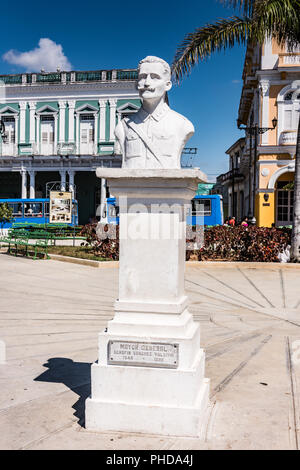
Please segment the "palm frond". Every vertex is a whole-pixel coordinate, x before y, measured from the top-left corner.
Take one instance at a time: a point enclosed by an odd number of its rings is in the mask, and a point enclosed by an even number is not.
[[[255,0],[220,0],[221,3],[227,6],[237,10],[241,11],[243,15],[248,16],[252,16]]]
[[[238,7],[251,13],[240,18],[236,16],[226,19],[220,19],[214,24],[208,24],[192,33],[188,34],[178,48],[176,52],[172,67],[173,74],[178,81],[185,75],[188,75],[193,67],[201,60],[203,60],[215,52],[232,47],[236,44],[245,44],[247,41],[262,44],[267,36],[272,37],[281,45],[287,44],[290,49],[300,44],[300,0],[221,0],[222,2],[234,7]]]
[[[202,28],[198,28],[195,32],[188,34],[178,48],[172,66],[172,70],[173,74],[177,80],[190,73],[192,67],[196,65],[200,60],[204,60],[214,52],[233,47],[236,44],[245,44],[250,37],[252,32],[252,23],[251,18],[243,17],[244,18],[235,17],[231,17],[227,19],[220,19],[214,24],[208,24]]]
[[[287,43],[291,48],[300,43],[300,0],[256,0],[252,20],[258,30],[264,31],[266,36],[271,36],[275,38],[280,45]]]

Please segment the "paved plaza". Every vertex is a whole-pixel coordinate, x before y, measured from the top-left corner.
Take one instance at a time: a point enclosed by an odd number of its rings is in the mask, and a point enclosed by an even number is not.
[[[1,304],[0,309],[0,340],[5,341],[7,362],[0,365],[0,449],[156,449],[160,450],[195,449],[300,449],[300,265],[233,263],[186,263],[186,289],[190,302],[190,311],[201,324],[202,346],[206,351],[206,377],[211,378],[211,405],[202,439],[181,438],[119,433],[102,434],[86,431],[84,427],[84,403],[90,392],[90,366],[97,358],[97,334],[113,316],[113,301],[117,295],[118,269],[115,263],[96,268],[52,260],[33,260],[13,257],[2,253],[0,257]]]

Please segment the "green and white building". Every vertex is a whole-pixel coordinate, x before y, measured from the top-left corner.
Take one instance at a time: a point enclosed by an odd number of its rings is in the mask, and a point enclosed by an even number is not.
[[[121,157],[114,152],[115,139],[114,134],[115,127],[119,119],[138,110],[141,104],[136,87],[137,70],[99,70],[97,71],[81,71],[4,75],[0,76],[0,94],[0,117],[4,122],[7,136],[4,143],[0,138],[0,198],[25,198],[46,197],[46,183],[59,181],[61,190],[67,189],[72,190],[78,199],[79,213],[79,224],[87,223],[90,217],[99,216],[100,202],[104,202],[107,192],[105,181],[96,177],[95,171],[98,166],[113,167],[121,167]]]

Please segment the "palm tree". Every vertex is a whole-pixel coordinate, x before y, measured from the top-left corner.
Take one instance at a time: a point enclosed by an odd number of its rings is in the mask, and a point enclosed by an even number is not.
[[[194,66],[214,53],[232,47],[237,44],[258,44],[262,45],[266,37],[273,37],[281,46],[286,44],[290,50],[300,43],[300,0],[221,0],[222,3],[239,11],[240,15],[218,20],[214,23],[206,25],[188,34],[177,49],[172,67],[173,74],[178,81],[190,73]],[[295,164],[294,211],[294,218],[292,236],[292,259],[300,263],[300,118],[299,120]]]

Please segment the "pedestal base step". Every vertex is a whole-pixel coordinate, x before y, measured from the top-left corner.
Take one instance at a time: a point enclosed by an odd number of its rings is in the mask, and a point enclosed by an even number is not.
[[[156,434],[166,436],[199,437],[202,431],[202,427],[205,422],[209,403],[209,379],[204,378],[194,407],[171,407],[160,405],[146,405],[127,403],[122,403],[103,401],[90,398],[86,400],[86,428],[89,430],[106,432],[111,431],[118,432],[127,432],[151,434]]]

